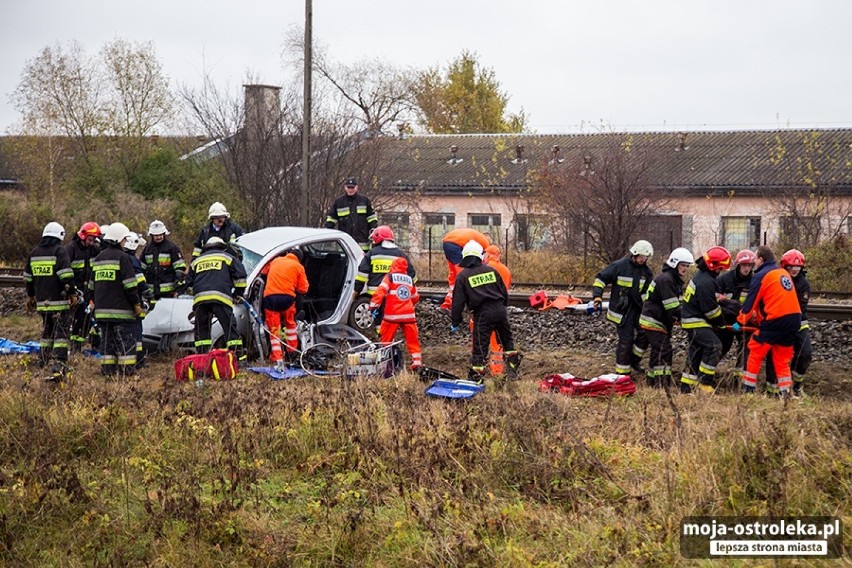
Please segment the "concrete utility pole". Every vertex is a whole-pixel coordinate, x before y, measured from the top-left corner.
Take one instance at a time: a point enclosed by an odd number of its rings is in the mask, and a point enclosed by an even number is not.
[[[301,226],[309,226],[310,220],[311,160],[311,142],[312,90],[312,0],[305,0],[304,64],[303,124],[302,135],[302,166],[301,170],[302,180],[301,193],[299,203],[300,211],[299,218]]]

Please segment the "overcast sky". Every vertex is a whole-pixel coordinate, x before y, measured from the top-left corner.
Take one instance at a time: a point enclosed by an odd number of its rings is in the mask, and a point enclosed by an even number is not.
[[[525,110],[532,128],[539,133],[590,131],[596,124],[621,130],[763,129],[781,127],[852,127],[852,2],[845,0],[584,0],[528,0],[521,2],[495,0],[436,0],[416,2],[404,0],[314,0],[314,37],[333,59],[345,62],[376,56],[402,65],[444,65],[464,50],[476,51],[482,64],[492,68],[510,98],[509,111]],[[130,3],[119,0],[8,0],[3,7],[0,44],[0,133],[20,118],[9,99],[25,65],[45,47],[77,40],[93,55],[112,38],[154,42],[157,54],[173,84],[197,85],[205,71],[238,92],[249,70],[264,83],[281,84],[288,80],[281,53],[285,32],[304,23],[303,0],[152,0]]]

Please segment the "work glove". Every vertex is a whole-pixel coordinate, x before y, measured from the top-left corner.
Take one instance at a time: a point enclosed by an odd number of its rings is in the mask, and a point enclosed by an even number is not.
[[[141,305],[140,304],[136,304],[135,306],[134,304],[134,313],[137,318],[139,318],[143,317],[143,309]]]
[[[732,329],[734,332],[738,332],[741,331],[742,327],[738,322],[737,322],[732,325]]]
[[[361,294],[357,291],[354,291],[353,289],[352,296],[352,301],[353,301],[358,298],[358,296]]]
[[[88,304],[88,313],[92,313],[94,311],[95,307],[94,301],[92,300],[90,300]]]
[[[238,304],[240,304],[244,303],[245,299],[242,295],[235,295],[233,298],[234,302]]]
[[[70,308],[74,309],[79,303],[79,296],[76,294],[72,294],[68,299],[68,303],[70,307]]]
[[[26,302],[26,309],[30,311],[35,310],[37,302],[36,303],[36,298],[33,296],[28,296]]]
[[[450,332],[452,333],[456,333],[459,332],[459,326],[457,325],[453,325],[451,324],[450,328]]]
[[[595,297],[594,299],[593,297],[593,302],[594,310],[599,312],[602,311],[602,299],[599,297]]]

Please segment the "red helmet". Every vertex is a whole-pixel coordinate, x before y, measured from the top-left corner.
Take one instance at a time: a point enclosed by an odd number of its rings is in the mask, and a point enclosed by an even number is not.
[[[756,258],[756,254],[750,250],[746,249],[739,252],[736,257],[735,261],[735,265],[738,266],[742,264],[755,264]]]
[[[784,253],[781,258],[781,264],[782,268],[795,267],[795,266],[804,267],[805,265],[805,258],[802,252],[796,249],[791,249]]]
[[[93,222],[85,222],[80,228],[77,234],[80,239],[84,240],[88,236],[101,237],[101,228],[97,223]]]
[[[378,245],[385,240],[395,240],[394,234],[392,230],[389,226],[384,225],[376,227],[371,233],[370,236],[374,244]]]
[[[719,246],[713,246],[706,251],[703,256],[704,261],[709,270],[713,271],[717,270],[730,268],[731,262],[731,255],[726,248]]]

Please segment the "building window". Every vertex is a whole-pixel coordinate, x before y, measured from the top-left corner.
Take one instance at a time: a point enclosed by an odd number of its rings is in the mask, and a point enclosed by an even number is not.
[[[514,217],[515,230],[514,234],[516,247],[520,250],[537,250],[545,247],[552,242],[550,227],[546,222],[547,220],[546,216],[523,214],[516,214]]]
[[[452,213],[426,213],[423,217],[423,236],[422,241],[424,250],[442,251],[442,240],[444,235],[455,228],[455,215]]]
[[[786,216],[779,219],[780,229],[780,237],[782,248],[806,248],[814,245],[819,241],[820,225],[818,217],[800,217]]]
[[[492,242],[497,243],[501,243],[501,214],[469,214],[468,221],[469,227],[478,231],[491,237]]]
[[[388,212],[382,212],[381,219],[383,223],[391,227],[394,233],[396,244],[400,247],[407,250],[410,246],[410,217],[408,213]]]
[[[760,245],[761,221],[759,217],[722,217],[721,236],[721,245],[730,250],[735,250],[752,249]]]

